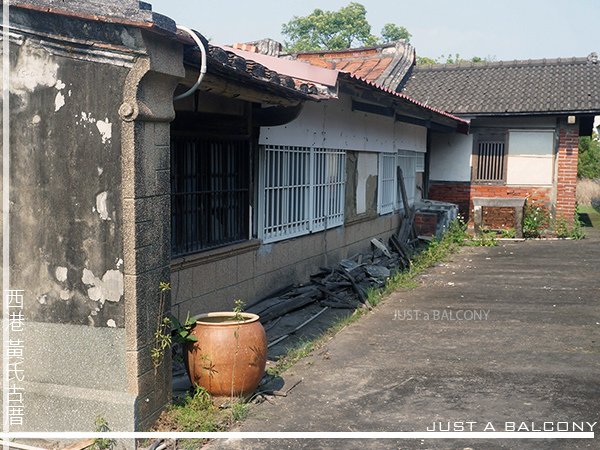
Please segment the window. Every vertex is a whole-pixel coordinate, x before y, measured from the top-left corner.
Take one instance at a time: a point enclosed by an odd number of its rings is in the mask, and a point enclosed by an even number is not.
[[[480,136],[476,141],[476,150],[473,163],[473,181],[495,183],[506,181],[506,164],[507,166],[505,147],[505,135],[492,135]]]
[[[172,232],[172,256],[179,256],[249,239],[249,175],[250,171],[249,144],[248,140],[214,140],[196,137],[173,136],[171,143],[171,198]]]
[[[303,147],[268,145],[261,147],[260,180],[260,203],[259,228],[263,242],[271,242],[342,225],[344,221],[345,177],[345,152],[341,150],[318,149]]]
[[[416,186],[416,166],[419,153],[410,151],[406,151],[400,150],[398,153],[398,165],[402,170],[406,192],[409,204],[413,204],[415,200]],[[403,208],[402,201],[399,194],[397,201],[397,209]]]
[[[414,204],[416,193],[416,173],[424,171],[424,153],[410,151],[400,150],[396,153],[380,153],[379,158],[379,179],[378,210],[380,214],[386,214],[402,208],[402,200],[398,183],[398,173],[397,168],[401,168],[403,176],[408,200],[410,204]]]
[[[379,184],[378,207],[379,214],[386,214],[391,212],[396,208],[397,198],[397,159],[396,154],[391,154],[381,153],[379,156]]]

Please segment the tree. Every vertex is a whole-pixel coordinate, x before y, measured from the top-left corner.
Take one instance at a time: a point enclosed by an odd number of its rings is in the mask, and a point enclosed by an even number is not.
[[[410,39],[410,34],[406,28],[389,23],[384,26],[381,32],[382,36],[381,40],[371,34],[371,26],[366,17],[366,8],[361,4],[354,1],[336,11],[325,11],[317,8],[307,16],[295,16],[287,23],[282,26],[282,33],[287,39],[285,43],[286,50],[290,52],[296,52],[318,50],[340,50],[360,46],[367,46],[385,43],[400,39]]]
[[[381,31],[381,38],[382,43],[386,43],[396,41],[403,39],[410,42],[411,35],[405,27],[396,25],[391,23],[386,23]]]
[[[359,3],[353,2],[337,11],[324,11],[316,8],[310,15],[304,17],[294,16],[292,20],[282,26],[282,33],[290,40],[285,43],[287,50],[293,52],[328,49],[337,50],[351,47],[355,44],[370,45],[376,42],[376,38],[371,33],[371,27],[366,18],[366,9]]]
[[[593,133],[593,137],[581,137],[579,141],[578,175],[581,178],[600,179],[600,141],[597,133]]]
[[[493,62],[496,58],[492,56],[483,57],[475,56],[470,59],[463,59],[458,52],[453,55],[451,53],[446,56],[442,54],[440,57],[434,59],[426,56],[417,56],[417,65],[442,64],[455,64],[471,62],[475,63],[484,62]]]

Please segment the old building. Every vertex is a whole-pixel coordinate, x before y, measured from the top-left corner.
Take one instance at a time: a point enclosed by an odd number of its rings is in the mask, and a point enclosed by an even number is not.
[[[549,209],[553,215],[572,221],[575,214],[575,194],[577,170],[578,137],[591,135],[595,115],[600,114],[600,64],[595,53],[586,58],[569,58],[548,60],[510,61],[415,67],[408,82],[402,87],[402,91],[428,104],[456,114],[470,122],[470,134],[466,136],[432,136],[429,197],[457,203],[467,216],[472,216],[474,198],[479,203],[483,202],[483,225],[495,227],[512,226],[511,209],[485,211],[486,198],[520,198]]]
[[[235,297],[253,301],[284,285],[305,280],[312,269],[368,247],[371,237],[387,237],[398,225],[397,167],[403,168],[412,198],[418,198],[423,185],[429,131],[466,132],[465,121],[353,75],[327,69],[318,74],[303,62],[293,62],[291,72],[209,44],[199,34],[178,26],[169,18],[153,13],[149,5],[132,0],[111,3],[37,0],[10,3],[10,32],[2,31],[10,46],[10,234],[10,288],[23,290],[25,324],[22,336],[25,355],[19,367],[23,374],[25,420],[11,430],[46,431],[93,430],[95,417],[102,416],[116,432],[149,428],[171,396],[170,359],[153,368],[150,354],[159,317],[170,308],[177,314],[229,308]],[[172,298],[161,301],[159,283],[172,281]]]

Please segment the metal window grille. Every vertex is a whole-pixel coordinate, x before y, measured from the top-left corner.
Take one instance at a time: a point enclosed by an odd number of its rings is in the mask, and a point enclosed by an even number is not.
[[[400,150],[396,154],[380,153],[379,158],[379,184],[378,209],[380,214],[386,214],[403,207],[398,185],[397,172],[397,166],[402,169],[403,176],[408,200],[410,204],[414,203],[416,192],[416,173],[424,170],[424,154],[419,152]]]
[[[421,173],[425,172],[425,153],[416,153],[416,158],[415,162],[416,166],[415,168],[416,172]]]
[[[260,181],[261,187],[261,207],[259,228],[263,242],[271,242],[322,230],[344,224],[345,174],[345,152],[341,150],[319,149],[291,146],[266,145],[261,147]]]
[[[396,206],[397,188],[396,154],[379,153],[379,198],[378,204],[379,214],[386,214],[392,212]]]
[[[413,204],[414,202],[416,191],[416,184],[417,160],[419,153],[411,151],[406,151],[400,150],[398,153],[398,165],[402,170],[406,191],[409,204]],[[398,199],[398,208],[402,208],[401,199]]]
[[[479,141],[478,146],[478,153],[476,173],[476,181],[502,181],[504,178],[504,166],[505,146],[504,142],[498,141]]]
[[[249,239],[249,142],[245,140],[212,140],[196,137],[173,136],[171,142],[171,209],[172,231],[172,256],[180,256]]]

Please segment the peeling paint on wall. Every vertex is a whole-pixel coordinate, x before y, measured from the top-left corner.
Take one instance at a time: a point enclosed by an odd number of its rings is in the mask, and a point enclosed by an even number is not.
[[[55,112],[59,111],[65,104],[65,99],[64,95],[60,92],[59,91],[56,95],[55,100]]]
[[[90,286],[87,291],[89,299],[100,302],[101,306],[106,301],[115,302],[119,302],[124,292],[124,278],[123,273],[118,270],[108,270],[101,279],[95,276],[92,271],[87,268],[83,270],[82,281],[84,284]]]
[[[53,59],[52,55],[42,48],[31,44],[27,39],[18,53],[18,59],[14,70],[18,76],[11,77],[10,92],[19,96],[23,96],[32,92],[39,87],[50,87],[55,86],[57,79],[58,64]]]
[[[110,220],[107,205],[107,192],[103,191],[96,196],[96,203],[95,210],[99,213],[101,220]]]
[[[94,124],[96,125],[96,128],[100,134],[101,139],[103,144],[104,144],[110,141],[112,137],[112,124],[107,117],[103,120],[98,120],[91,115],[93,114],[82,111],[80,115],[76,115],[75,117],[80,119],[76,121],[76,124],[82,124],[86,128],[87,123]]]
[[[68,269],[66,267],[58,266],[55,270],[55,274],[56,278],[59,282],[63,282],[67,280]]]
[[[106,143],[107,142],[111,139],[112,135],[112,124],[108,121],[107,117],[106,120],[99,120],[96,122],[96,126],[101,135],[102,143]]]

